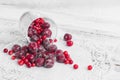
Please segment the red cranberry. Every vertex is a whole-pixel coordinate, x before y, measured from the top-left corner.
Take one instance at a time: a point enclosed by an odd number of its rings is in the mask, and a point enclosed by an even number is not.
[[[29,60],[32,60],[34,57],[34,55],[30,54],[25,57]]]
[[[6,48],[4,48],[3,52],[6,53],[8,52],[8,49]]]
[[[26,65],[29,69],[30,68],[32,67],[32,64],[29,62],[27,62]]]
[[[46,35],[46,37],[51,37],[52,33],[53,32],[49,29],[44,29],[42,33],[42,35]]]
[[[20,66],[24,65],[24,62],[21,58],[19,61],[18,59],[18,63]]]
[[[12,47],[13,52],[16,52],[21,50],[21,49],[20,45],[16,44]]]
[[[36,23],[43,24],[45,22],[43,18],[37,18],[37,19],[33,21]]]
[[[32,63],[31,66],[34,67],[35,67],[35,63]]]
[[[54,39],[54,42],[57,42],[57,39]]]
[[[54,65],[54,59],[47,59],[46,61],[45,59],[44,67],[47,68],[52,68]]]
[[[67,41],[72,39],[72,35],[67,33],[64,35],[64,40]]]
[[[36,66],[39,67],[40,67],[44,65],[44,58],[37,58],[35,61]]]
[[[63,55],[58,55],[60,56],[56,56],[56,61],[60,63],[64,63],[65,61],[65,56]]]
[[[41,43],[41,41],[39,40],[37,40],[37,45],[40,45]]]
[[[11,50],[7,53],[10,55],[14,54],[13,53],[13,51]]]
[[[46,22],[40,26],[43,28],[43,29],[51,27],[50,26],[50,24]]]
[[[72,46],[73,45],[73,41],[68,41],[66,42],[67,46]]]
[[[64,55],[68,55],[68,51],[64,51],[63,55],[64,53]]]
[[[69,61],[67,60],[64,61],[65,64],[69,64]]]
[[[92,65],[88,65],[88,69],[87,67],[88,70],[92,70],[93,66],[92,68]]]
[[[16,56],[12,56],[11,59],[14,60],[16,59]]]
[[[76,64],[74,64],[73,67],[74,69],[78,69],[78,65]]]
[[[52,43],[54,41],[51,39],[49,39],[50,43]]]
[[[69,64],[73,64],[73,60],[69,60]]]
[[[26,64],[30,61],[26,58],[22,60],[24,61],[25,65]]]
[[[47,38],[46,35],[43,35],[42,38],[42,40],[45,40]]]

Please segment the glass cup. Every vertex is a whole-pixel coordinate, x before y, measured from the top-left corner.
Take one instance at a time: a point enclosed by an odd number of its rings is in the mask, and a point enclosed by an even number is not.
[[[26,12],[22,15],[20,19],[19,24],[20,29],[24,39],[25,37],[29,43],[29,38],[27,34],[28,34],[28,28],[33,21],[38,18],[43,18],[44,20],[50,24],[50,28],[52,32],[51,38],[53,39],[56,38],[57,34],[57,26],[55,22],[46,15],[42,14],[39,12],[27,11],[29,12]]]

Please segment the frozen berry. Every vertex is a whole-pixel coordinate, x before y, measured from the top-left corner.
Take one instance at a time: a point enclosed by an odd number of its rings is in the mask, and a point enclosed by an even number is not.
[[[49,45],[48,45],[46,49],[51,52],[55,52],[57,50],[57,46],[53,44]]]
[[[36,66],[39,67],[43,66],[44,64],[44,60],[45,62],[44,58],[37,58],[35,61]]]
[[[52,33],[53,32],[49,29],[44,29],[42,33],[42,35],[46,35],[46,37],[51,37]]]
[[[67,41],[72,39],[72,35],[67,33],[64,35],[64,40]]]
[[[16,52],[21,50],[21,49],[20,45],[16,44],[12,47],[13,52]]]
[[[55,56],[63,55],[63,51],[60,49],[59,49],[55,51]]]
[[[43,24],[45,22],[43,18],[36,18],[38,19],[34,20],[35,24],[40,23],[38,24]]]
[[[40,38],[36,35],[32,35],[30,38],[31,41],[36,41]]]
[[[54,59],[47,59],[46,61],[45,59],[44,67],[49,68],[53,67],[54,65]]]
[[[3,52],[6,53],[8,52],[8,49],[6,48],[4,48]]]
[[[49,26],[51,25],[47,22],[45,22],[45,23],[41,25],[43,29],[51,27]]]
[[[67,46],[72,46],[73,45],[73,41],[68,41],[66,42]]]
[[[60,63],[64,63],[65,61],[65,56],[63,55],[58,55],[60,56],[56,56],[56,61]]]
[[[28,46],[28,47],[31,52],[35,52],[37,50],[37,46],[38,47],[36,42],[30,42]]]

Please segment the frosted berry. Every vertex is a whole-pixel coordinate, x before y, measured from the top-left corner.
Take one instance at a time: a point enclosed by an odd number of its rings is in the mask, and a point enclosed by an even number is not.
[[[4,48],[3,52],[6,53],[8,52],[8,49],[6,48]]]
[[[64,40],[67,41],[72,39],[72,35],[67,33],[64,35]]]

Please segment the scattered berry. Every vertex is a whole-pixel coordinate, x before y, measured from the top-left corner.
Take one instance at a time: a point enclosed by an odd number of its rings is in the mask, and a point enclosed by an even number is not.
[[[92,68],[92,65],[88,65],[87,69],[90,70],[92,70],[93,66]]]
[[[72,35],[67,33],[64,35],[64,40],[67,41],[72,39]]]
[[[4,48],[3,52],[6,53],[8,52],[8,49],[6,48]]]
[[[14,60],[16,59],[16,56],[12,56],[11,59]]]
[[[18,63],[20,66],[24,65],[24,62],[21,58],[19,61],[18,59]]]
[[[73,41],[68,41],[66,42],[67,46],[72,46],[73,45]]]
[[[54,39],[54,42],[57,42],[57,39]]]
[[[14,54],[13,53],[13,51],[11,50],[7,53],[10,55]]]
[[[78,69],[78,65],[76,64],[74,64],[73,67],[74,69]]]

